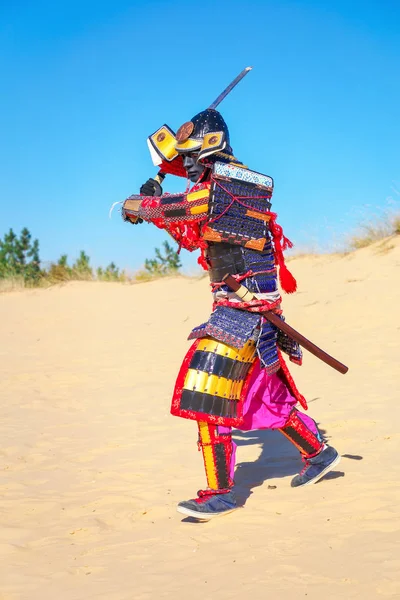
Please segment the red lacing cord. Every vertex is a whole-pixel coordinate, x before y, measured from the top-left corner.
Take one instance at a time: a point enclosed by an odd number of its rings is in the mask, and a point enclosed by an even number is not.
[[[300,476],[303,475],[306,470],[309,466],[309,464],[308,457],[306,457],[303,455],[302,454],[301,458],[304,463],[304,465],[299,474]]]
[[[240,282],[248,277],[255,275],[252,270],[248,270],[245,274],[240,275],[236,275],[233,277],[237,280],[236,281]],[[211,282],[210,285],[212,289],[212,292],[217,292],[215,291],[219,290],[217,289],[227,284],[226,283],[222,281],[220,282]]]
[[[229,488],[224,488],[226,489],[222,489],[214,490],[213,489],[199,490],[197,493],[199,498],[205,497],[206,496],[219,495],[228,493],[232,490]]]
[[[241,205],[250,210],[256,210],[251,206],[241,201],[244,199],[255,199],[255,196],[239,196],[241,197],[236,196],[224,187],[219,181],[212,177],[211,176],[211,181],[214,181],[217,186],[218,186],[227,194],[233,199],[231,201],[222,213],[218,214],[215,218],[209,220],[209,222],[214,222],[221,218],[229,209],[235,201]],[[257,196],[256,199],[268,199],[272,196],[270,194],[263,196]],[[264,211],[257,209],[257,212],[267,215],[272,215],[268,211]]]
[[[264,299],[255,299],[249,302],[234,302],[227,298],[221,299],[216,300],[213,304],[213,311],[218,306],[225,306],[233,308],[245,310],[256,313],[270,310],[277,314],[281,314],[282,312],[280,309],[281,298],[280,297],[274,302],[269,302]]]
[[[277,214],[269,211],[264,211],[257,209],[257,211],[270,217],[268,224],[273,240],[275,262],[279,267],[279,278],[282,289],[287,293],[292,293],[296,291],[297,287],[296,280],[287,268],[284,260],[283,251],[294,246],[292,242],[284,236],[282,227],[276,223]],[[232,198],[231,201],[221,214],[215,216],[209,223],[214,222],[221,218],[227,212],[234,202],[237,202],[244,207],[250,210],[254,210],[254,207],[248,205],[241,200],[246,199],[254,199],[254,196],[249,196],[237,197],[228,190],[218,181],[213,177],[210,179],[216,183],[222,190]],[[262,199],[268,199],[272,196],[270,195],[256,197]]]
[[[274,311],[278,315],[282,314],[280,307],[282,299],[280,296],[275,301],[271,302],[265,299],[257,298],[256,297],[250,301],[241,301],[243,302],[234,301],[230,298],[219,298],[214,301],[213,306],[213,311],[218,306],[226,306],[239,309],[247,310],[251,312],[260,312],[268,310]],[[257,274],[249,270],[245,274],[233,276],[235,280],[239,282],[248,277]],[[223,282],[215,282],[211,283],[212,291],[214,292],[223,285],[227,285]],[[269,270],[260,272],[261,273],[270,272]]]
[[[271,274],[276,272],[275,268],[272,269],[264,270],[255,272],[250,269],[245,273],[241,275],[236,275],[233,277],[237,280],[236,281],[240,283],[240,282],[249,277],[252,277],[263,274]],[[212,292],[216,292],[219,288],[225,285],[226,285],[226,283],[222,281],[223,282],[211,282],[210,285],[212,289]]]

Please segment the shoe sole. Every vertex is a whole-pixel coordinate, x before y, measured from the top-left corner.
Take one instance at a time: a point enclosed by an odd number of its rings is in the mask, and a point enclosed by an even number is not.
[[[231,513],[235,511],[238,507],[231,509],[225,511],[220,513],[200,513],[190,509],[183,507],[177,506],[177,512],[194,518],[200,521],[208,521],[216,517],[224,516]]]
[[[305,486],[317,483],[326,474],[330,471],[339,463],[341,459],[341,455],[338,455],[333,462],[328,465],[320,474],[307,482],[299,486],[294,486],[297,487],[305,487]]]

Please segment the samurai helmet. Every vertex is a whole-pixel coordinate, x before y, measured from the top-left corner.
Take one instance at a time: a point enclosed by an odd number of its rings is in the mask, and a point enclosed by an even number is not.
[[[154,164],[160,164],[160,159],[167,162],[171,162],[179,156],[188,153],[194,152],[198,153],[198,162],[204,161],[203,159],[222,152],[225,156],[233,159],[228,127],[222,116],[217,110],[208,108],[194,116],[190,121],[184,123],[178,130],[176,134],[166,125],[163,126],[148,138],[148,145],[153,158]]]
[[[164,172],[185,176],[181,156],[187,153],[195,152],[199,155],[196,161],[200,162],[209,157],[209,161],[213,162],[217,159],[224,162],[234,160],[230,143],[228,127],[222,116],[216,109],[219,104],[252,68],[247,66],[207,109],[197,114],[189,121],[184,123],[178,130],[176,134],[165,124],[148,138],[148,145],[154,164],[162,167]]]
[[[229,131],[227,125],[222,116],[217,110],[209,108],[195,115],[190,121],[183,124],[179,129],[176,135],[176,140],[175,149],[180,153],[195,152],[199,153],[199,161],[217,152],[224,150],[226,154],[233,154],[230,146]]]

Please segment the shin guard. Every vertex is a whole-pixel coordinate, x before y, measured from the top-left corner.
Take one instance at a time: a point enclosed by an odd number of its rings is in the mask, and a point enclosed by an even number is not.
[[[301,419],[299,411],[295,408],[293,408],[284,427],[278,430],[282,433],[293,443],[303,456],[308,457],[312,457],[318,454],[322,449],[324,445],[315,422],[309,417],[303,416],[315,426],[315,432]]]
[[[214,490],[228,489],[233,486],[233,478],[231,475],[231,463],[233,448],[231,432],[219,433],[218,426],[202,421],[198,421],[199,435],[198,448],[202,450],[207,480],[208,487]]]

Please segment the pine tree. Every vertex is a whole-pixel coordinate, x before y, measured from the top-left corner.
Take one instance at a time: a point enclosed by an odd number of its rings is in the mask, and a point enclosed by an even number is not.
[[[90,259],[88,255],[87,255],[82,249],[78,258],[73,265],[72,268],[79,278],[86,279],[91,279],[93,276],[93,272],[90,266]]]
[[[68,264],[68,258],[66,254],[63,255],[62,254],[56,263],[51,263],[47,275],[48,279],[52,282],[58,283],[64,281],[69,281],[72,277],[72,268]]]
[[[66,254],[62,255],[61,255],[57,263],[57,265],[61,267],[68,268],[67,258],[68,260],[68,258]]]
[[[120,275],[119,270],[115,264],[115,263],[111,262],[106,268],[104,274],[106,279],[110,281],[118,281],[120,277]]]
[[[32,242],[32,238],[28,228],[22,229],[19,239],[12,229],[5,235],[3,240],[0,240],[0,278],[22,276],[27,281],[33,281],[39,279],[41,275],[39,251],[39,243],[37,239]]]
[[[97,279],[104,281],[121,281],[121,282],[126,280],[126,275],[124,271],[120,272],[119,268],[114,264],[116,263],[112,262],[104,269],[100,267],[97,270]]]
[[[150,259],[146,259],[144,265],[145,269],[152,275],[157,276],[168,275],[177,273],[177,272],[182,265],[178,254],[168,242],[164,240],[163,244],[164,250],[163,254],[157,247],[155,250],[156,258]]]

